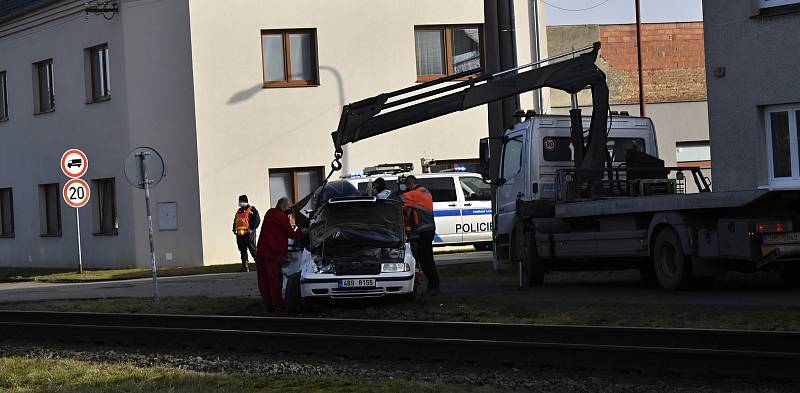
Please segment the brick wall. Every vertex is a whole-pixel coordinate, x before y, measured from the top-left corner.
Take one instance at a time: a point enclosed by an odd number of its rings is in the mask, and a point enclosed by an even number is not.
[[[642,52],[646,101],[651,102],[696,101],[706,99],[704,36],[702,21],[687,23],[658,23],[642,25]],[[623,25],[600,25],[548,26],[548,48],[555,49],[550,54],[559,53],[558,49],[583,46],[590,43],[585,41],[589,38],[602,42],[599,66],[607,73],[612,103],[617,104],[638,103],[638,88],[636,34],[636,27],[633,23]],[[568,105],[568,98],[555,94],[553,105],[558,106],[564,104]],[[593,32],[595,37],[585,37],[587,30]],[[577,30],[584,34],[574,34]],[[584,42],[572,42],[579,39]]]

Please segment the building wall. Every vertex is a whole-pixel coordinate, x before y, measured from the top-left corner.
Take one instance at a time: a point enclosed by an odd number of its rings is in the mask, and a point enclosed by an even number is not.
[[[200,190],[205,263],[236,262],[238,254],[230,229],[238,194],[248,194],[252,203],[263,212],[276,201],[269,201],[269,168],[325,166],[326,171],[334,153],[330,133],[336,128],[343,105],[381,93],[413,85],[416,80],[414,26],[436,24],[477,24],[483,22],[483,0],[406,1],[400,0],[366,0],[267,2],[256,0],[241,0],[234,2],[195,1],[190,3],[194,83],[197,117]],[[436,119],[344,148],[343,173],[361,170],[364,166],[387,162],[413,162],[418,170],[421,158],[450,159],[477,157],[478,138],[488,135],[485,107]],[[262,88],[261,29],[316,28],[320,87],[269,89]],[[519,63],[530,59],[530,31],[526,30],[529,1],[519,1],[516,8]],[[523,105],[530,108],[533,102],[530,94],[523,98]]]
[[[180,231],[155,233],[159,264],[202,264],[200,240],[190,54],[187,1],[152,2],[126,1],[121,3],[122,12],[109,21],[99,16],[85,18],[82,1],[63,1],[0,26],[0,70],[7,71],[10,119],[0,123],[0,188],[13,187],[15,238],[0,239],[0,266],[64,268],[77,266],[77,249],[75,211],[59,200],[63,235],[56,237],[40,237],[38,184],[59,183],[59,190],[67,179],[58,168],[61,155],[68,148],[80,148],[89,156],[90,164],[84,180],[115,178],[118,230],[117,236],[93,236],[93,211],[98,205],[97,190],[88,205],[80,209],[83,258],[85,268],[149,266],[149,257],[143,193],[129,186],[122,172],[124,159],[135,146],[148,145],[158,149],[166,157],[169,174],[153,192],[153,209],[159,201],[178,201]],[[111,101],[86,104],[83,49],[108,42],[110,59]],[[34,116],[33,62],[53,58],[55,112]],[[169,263],[163,259],[167,251],[175,258]]]
[[[668,102],[701,101],[706,99],[703,39],[704,35],[702,22],[689,22],[685,23],[651,23],[642,25],[642,55],[645,98],[646,102]],[[638,57],[636,45],[636,26],[632,24],[618,24],[614,25],[583,25],[549,26],[547,30],[549,51],[553,53],[559,53],[600,41],[601,49],[598,65],[607,75],[611,102],[617,104],[631,104],[638,103]],[[570,98],[565,92],[552,92],[553,106],[570,106]],[[582,105],[591,103],[589,92],[582,92],[579,97]]]
[[[797,66],[800,62],[800,37],[797,33],[800,29],[800,16],[797,12],[773,16],[753,17],[758,11],[756,1],[733,2],[722,0],[703,0],[703,8],[706,34],[705,38],[709,105],[709,116],[712,144],[713,174],[715,181],[715,190],[740,190],[760,187],[768,185],[768,161],[763,106],[800,103],[800,79],[797,75]],[[714,70],[721,71],[724,66],[724,76],[715,76]]]

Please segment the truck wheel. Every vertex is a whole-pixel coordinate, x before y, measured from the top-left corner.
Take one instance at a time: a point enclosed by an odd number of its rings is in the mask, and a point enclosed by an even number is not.
[[[287,281],[287,285],[285,293],[286,297],[285,300],[286,306],[288,311],[294,313],[298,313],[302,312],[303,306],[303,301],[301,296],[300,277],[300,273],[294,273]]]
[[[671,229],[665,229],[657,235],[653,252],[653,265],[659,284],[663,289],[672,291],[688,288],[691,282],[691,258],[683,253],[680,239],[677,233]]]
[[[523,271],[523,282],[526,287],[531,287],[542,286],[544,283],[544,270],[541,265],[543,262],[538,256],[538,252],[532,235],[527,237],[524,241],[525,249],[525,259],[522,265]]]

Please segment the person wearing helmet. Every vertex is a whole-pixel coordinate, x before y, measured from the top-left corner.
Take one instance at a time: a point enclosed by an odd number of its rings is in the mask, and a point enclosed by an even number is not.
[[[248,251],[255,261],[256,255],[256,230],[260,224],[260,218],[258,210],[253,206],[249,204],[247,195],[239,195],[239,208],[235,214],[233,225],[233,232],[236,236],[237,245],[239,250],[242,264],[241,272],[249,272]]]
[[[384,179],[380,177],[374,180],[372,187],[373,191],[375,197],[379,199],[387,199],[391,195],[391,191],[387,187]]]

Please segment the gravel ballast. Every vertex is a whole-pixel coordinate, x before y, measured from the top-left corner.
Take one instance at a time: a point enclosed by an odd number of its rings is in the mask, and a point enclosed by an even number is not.
[[[469,387],[474,391],[493,391],[639,393],[652,392],[795,392],[800,391],[800,383],[772,380],[716,378],[697,375],[654,375],[593,370],[568,370],[544,368],[530,369],[507,368],[494,370],[444,363],[415,363],[407,361],[389,362],[381,360],[363,362],[339,357],[326,359],[316,357],[263,354],[259,355],[240,355],[230,352],[216,352],[176,351],[164,352],[127,348],[110,350],[92,346],[40,345],[36,344],[3,342],[0,346],[0,357],[16,357],[72,360],[103,363],[122,363],[143,368],[169,368],[210,373],[217,373],[247,377],[288,376],[383,381],[406,381],[414,383],[432,383]]]

